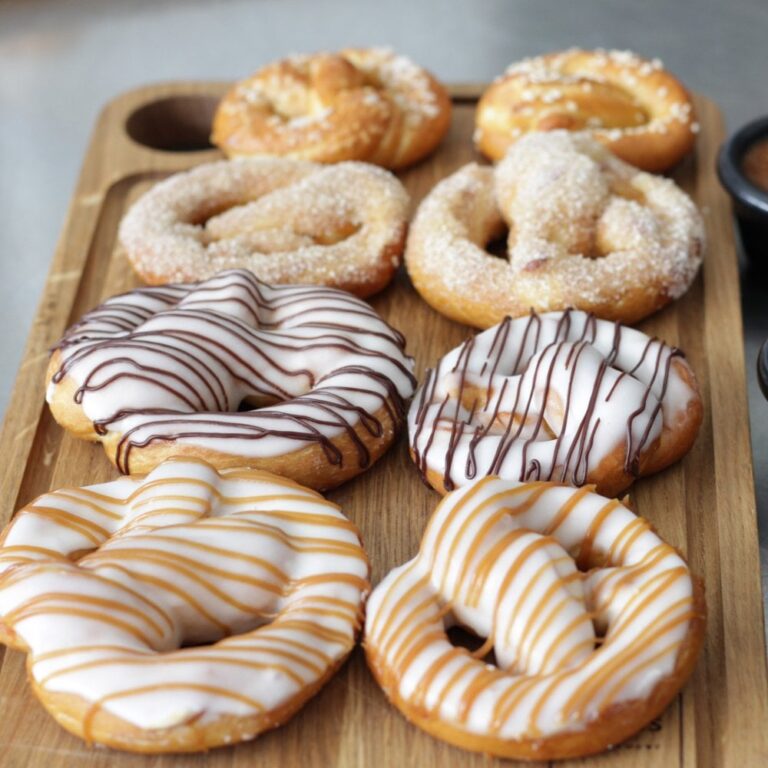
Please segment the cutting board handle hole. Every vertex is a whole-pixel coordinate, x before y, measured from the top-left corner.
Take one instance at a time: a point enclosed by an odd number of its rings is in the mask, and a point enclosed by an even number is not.
[[[128,116],[125,125],[126,132],[133,141],[148,148],[169,152],[193,152],[213,149],[210,133],[213,116],[219,100],[218,97],[205,95],[181,95],[161,99],[147,103],[139,107]]]

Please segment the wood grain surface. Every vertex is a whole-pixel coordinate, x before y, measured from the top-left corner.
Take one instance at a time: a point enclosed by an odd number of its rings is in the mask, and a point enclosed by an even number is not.
[[[694,195],[706,218],[709,244],[703,273],[685,297],[642,324],[641,328],[683,348],[700,380],[705,404],[704,426],[692,451],[682,462],[657,476],[638,482],[630,495],[638,512],[651,520],[665,539],[680,548],[706,584],[709,618],[705,647],[691,682],[662,718],[633,740],[604,755],[571,764],[595,766],[715,767],[768,765],[768,695],[754,495],[750,452],[737,266],[729,205],[714,176],[714,157],[724,132],[719,111],[709,100],[696,99],[702,129],[695,154],[676,171],[675,178]],[[116,476],[100,447],[71,438],[55,424],[44,402],[44,375],[49,348],[82,313],[109,296],[138,285],[116,243],[116,227],[127,205],[158,179],[219,155],[205,143],[212,109],[225,87],[222,83],[171,83],[143,88],[121,96],[107,106],[98,120],[32,330],[0,438],[2,465],[0,522],[6,523],[17,508],[52,488],[101,482]],[[404,721],[372,681],[359,647],[339,674],[291,723],[250,743],[197,756],[139,756],[90,747],[62,730],[43,709],[27,686],[24,654],[4,650],[0,672],[0,767],[5,768],[82,768],[299,766],[303,768],[405,766],[484,767],[502,764],[485,756],[466,753],[438,742]],[[420,482],[402,440],[371,470],[330,495],[362,530],[376,582],[392,567],[412,557],[438,497]],[[422,302],[402,272],[390,287],[371,301],[375,309],[407,335],[409,352],[416,357],[418,373],[473,332],[444,318]],[[471,143],[476,86],[456,86],[453,128],[437,155],[402,175],[415,204],[437,181],[475,156]]]

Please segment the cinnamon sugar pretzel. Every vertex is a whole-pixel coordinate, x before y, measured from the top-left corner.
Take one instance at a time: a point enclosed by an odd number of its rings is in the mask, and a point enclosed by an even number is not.
[[[217,470],[201,461],[170,460],[144,478],[133,476],[86,488],[67,488],[46,494],[19,511],[0,539],[0,641],[28,653],[28,673],[37,697],[62,726],[88,741],[137,752],[196,751],[249,739],[284,722],[329,679],[353,647],[362,616],[362,602],[368,590],[368,563],[355,528],[334,505],[292,481],[255,470]]]
[[[369,597],[364,642],[369,665],[386,694],[409,720],[433,735],[465,748],[505,757],[543,760],[578,757],[607,749],[634,734],[664,710],[690,675],[704,637],[705,609],[702,584],[692,576],[683,558],[653,532],[649,524],[615,500],[608,500],[591,491],[542,482],[525,483],[486,476],[442,499],[428,525],[416,558],[390,572]],[[446,629],[458,624],[486,641],[474,652],[452,643]]]
[[[386,287],[400,263],[407,229],[408,194],[396,177],[380,168],[365,163],[347,162],[328,167],[286,158],[257,158],[204,164],[162,180],[132,206],[120,224],[119,240],[135,272],[148,284],[205,280],[226,268],[247,268],[265,282],[328,285],[366,297]]]
[[[470,163],[440,182],[421,203],[411,227],[406,250],[406,266],[416,289],[429,304],[452,319],[479,327],[489,327],[507,315],[520,316],[532,309],[542,312],[575,307],[605,318],[632,324],[685,294],[698,273],[704,250],[705,236],[702,218],[692,199],[670,179],[649,175],[621,161],[590,137],[565,131],[529,134],[515,143],[495,169]],[[506,253],[501,257],[488,252],[488,244],[506,235]]]

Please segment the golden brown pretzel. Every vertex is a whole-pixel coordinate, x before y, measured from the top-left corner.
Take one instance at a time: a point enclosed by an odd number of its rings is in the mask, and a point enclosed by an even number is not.
[[[381,48],[343,50],[337,54],[328,53],[294,56],[268,65],[238,84],[224,97],[214,118],[212,140],[230,156],[281,155],[323,162],[362,160],[393,169],[408,166],[431,152],[447,132],[452,107],[447,92],[434,77],[407,58]]]
[[[644,170],[655,172],[663,171],[675,164],[692,148],[698,127],[690,97],[683,85],[656,60],[646,60],[626,51],[583,50],[574,49],[531,58],[512,65],[483,95],[477,109],[475,141],[480,151],[495,160],[500,159],[512,143],[529,131],[562,129],[587,131],[619,157]]]

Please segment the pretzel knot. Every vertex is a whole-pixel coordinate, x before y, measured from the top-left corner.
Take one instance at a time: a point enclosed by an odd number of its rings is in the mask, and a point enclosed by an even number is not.
[[[604,498],[590,491],[540,482],[522,484],[489,476],[445,497],[432,515],[416,558],[387,575],[368,600],[365,643],[369,664],[388,696],[409,718],[429,732],[463,747],[508,757],[546,759],[580,756],[601,750],[635,733],[663,710],[690,674],[702,640],[704,621],[703,590],[679,554],[652,531],[649,523],[616,501]],[[456,624],[487,640],[474,653],[453,643],[446,630]]]
[[[660,172],[674,165],[691,149],[698,129],[690,96],[680,82],[664,68],[659,60],[646,60],[626,51],[590,51],[572,49],[567,51],[530,58],[513,65],[483,93],[477,109],[475,142],[483,153],[495,160],[502,158],[510,145],[528,132],[561,129],[586,132],[624,160],[647,171]]]
[[[219,472],[203,462],[174,460],[166,462],[145,478],[130,477],[88,488],[66,489],[46,494],[20,511],[3,534],[0,550],[0,640],[29,653],[28,670],[37,696],[63,726],[88,740],[136,751],[193,751],[245,739],[283,722],[328,679],[352,648],[362,615],[362,600],[368,589],[368,563],[355,528],[335,506],[318,494],[282,478],[252,469]]]
[[[202,458],[220,467],[257,466],[317,488],[330,488],[363,471],[389,447],[404,419],[404,401],[413,392],[412,360],[404,354],[404,338],[377,316],[367,304],[345,292],[316,286],[272,286],[261,283],[246,270],[231,270],[202,283],[139,289],[108,300],[71,328],[53,353],[48,371],[48,400],[56,420],[79,437],[99,440],[123,473],[149,471],[166,458],[182,455]]]
[[[570,311],[507,320],[472,338],[442,358],[415,396],[408,416],[411,453],[425,480],[442,493],[488,474],[519,480],[552,480],[576,485],[595,484],[603,494],[614,495],[627,488],[636,477],[660,470],[686,454],[695,439],[702,416],[702,406],[694,375],[679,351],[636,330],[602,320],[582,312]]]
[[[408,271],[418,291],[436,309],[461,322],[481,327],[497,324],[505,315],[520,316],[532,308],[538,311],[562,310],[571,307],[593,312],[599,316],[632,324],[687,292],[701,265],[705,239],[702,219],[692,199],[671,180],[641,172],[614,157],[587,135],[557,131],[531,134],[518,141],[495,169],[470,163],[437,185],[421,204],[412,226],[405,255]],[[486,249],[507,233],[507,251],[501,259]]]
[[[204,164],[158,183],[133,205],[120,224],[120,241],[134,270],[149,284],[206,279],[227,268],[247,268],[266,282],[319,284],[341,288],[365,297],[379,291],[389,282],[400,263],[407,225],[408,195],[401,183],[387,171],[364,163],[348,162],[329,167],[283,158],[256,158],[234,162],[222,161]]]
[[[433,150],[449,128],[451,105],[447,92],[434,77],[407,58],[382,48],[346,49],[337,54],[325,53],[295,56],[272,63],[238,84],[223,98],[214,118],[211,140],[231,156],[282,155],[331,163],[346,160],[362,160],[393,169],[410,165]]]

